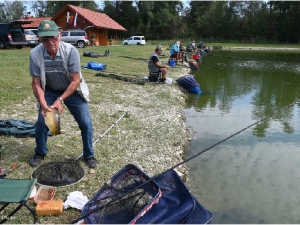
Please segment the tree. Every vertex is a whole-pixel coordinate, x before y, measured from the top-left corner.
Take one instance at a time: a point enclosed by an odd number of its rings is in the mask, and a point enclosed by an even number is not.
[[[5,4],[4,3],[0,3],[0,21],[6,22],[6,17],[5,8]]]
[[[138,17],[138,22],[137,31],[141,33],[149,39],[152,34],[151,33],[151,29],[150,25],[152,20],[154,16],[152,10],[152,2],[148,1],[136,1]]]
[[[35,15],[35,17],[43,17],[50,16],[47,13],[47,2],[45,1],[33,1],[35,2],[30,2],[31,6],[31,13]]]
[[[23,2],[19,1],[5,1],[4,3],[0,5],[1,9],[0,12],[1,16],[5,22],[8,22],[14,20],[18,20],[22,17],[24,16],[24,12],[26,11],[26,6],[23,5]]]
[[[142,35],[137,29],[137,27],[139,23],[138,19],[138,15],[136,7],[134,6],[133,5],[131,1],[121,1],[119,5],[119,14],[117,22],[127,29],[130,35],[137,35],[141,34]]]
[[[126,35],[143,35],[148,39],[175,39],[188,38],[192,39],[213,38],[220,41],[230,40],[249,41],[257,42],[276,41],[292,43],[300,43],[300,6],[300,1],[195,1],[190,1],[189,6],[184,8],[182,1],[144,1],[140,0],[122,1],[110,1],[106,0],[104,4],[103,12],[128,30]],[[67,4],[69,4],[101,12],[97,5],[94,1],[40,1],[31,1],[31,10],[37,17],[47,16],[51,17]],[[13,18],[19,18],[25,10],[23,9],[20,1],[11,1],[9,2],[0,3],[0,19],[9,21]]]
[[[98,5],[93,1],[33,1],[29,3],[31,4],[31,9],[32,10],[36,17],[51,17],[53,16],[66,5],[68,4],[80,7],[89,9],[95,11],[101,11],[98,7]]]

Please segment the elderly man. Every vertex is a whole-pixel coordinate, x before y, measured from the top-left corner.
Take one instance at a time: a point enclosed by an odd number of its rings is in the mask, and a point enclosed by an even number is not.
[[[170,56],[171,54],[170,58],[173,58],[177,60],[179,59],[180,49],[181,42],[179,41],[178,41],[171,47],[170,52]]]
[[[155,48],[154,52],[152,52],[150,56],[149,61],[148,67],[150,71],[150,73],[157,73],[157,75],[160,71],[162,74],[162,78],[159,80],[162,82],[166,82],[166,76],[169,69],[169,66],[165,65],[162,65],[159,59],[159,55],[161,54],[163,50],[161,46],[159,45]]]
[[[29,162],[30,166],[35,166],[41,163],[48,151],[47,146],[48,128],[44,121],[46,111],[52,111],[52,109],[57,108],[59,114],[63,112],[63,104],[65,104],[78,124],[81,131],[83,146],[83,157],[87,165],[91,168],[96,167],[97,163],[94,154],[92,141],[93,135],[92,125],[88,106],[89,96],[89,91],[81,72],[80,58],[79,53],[75,47],[67,43],[61,41],[61,36],[57,25],[51,20],[44,20],[39,25],[38,30],[38,34],[41,44],[30,51],[30,74],[32,77],[32,86],[33,92],[38,102],[39,113],[36,125],[35,135],[36,147],[34,150],[35,154]]]

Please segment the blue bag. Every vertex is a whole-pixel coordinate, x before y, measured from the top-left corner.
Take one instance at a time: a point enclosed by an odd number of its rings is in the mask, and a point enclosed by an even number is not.
[[[94,61],[90,61],[86,66],[83,67],[85,68],[97,70],[105,70],[106,68],[106,64],[93,62]]]
[[[193,75],[187,75],[180,77],[177,81],[178,85],[185,89],[190,93],[195,94],[201,94],[202,92],[202,91],[199,84],[195,79]]]

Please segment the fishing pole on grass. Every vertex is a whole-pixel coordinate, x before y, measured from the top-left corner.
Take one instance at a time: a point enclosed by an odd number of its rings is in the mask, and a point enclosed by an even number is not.
[[[140,188],[144,185],[156,179],[166,173],[187,162],[204,153],[215,147],[220,144],[237,135],[255,125],[270,118],[275,115],[284,110],[292,105],[293,105],[300,102],[298,100],[291,103],[289,105],[285,106],[271,114],[266,116],[265,117],[246,127],[227,137],[205,149],[197,153],[185,160],[179,163],[159,174],[154,176],[147,181],[137,186],[131,190],[123,194],[117,193],[115,194],[116,198],[108,202],[103,205],[99,206],[92,210],[88,213],[75,220],[71,222],[73,224],[89,216],[94,213],[95,213],[108,205],[113,203],[121,199],[125,196],[131,193]],[[88,205],[93,205],[99,202],[100,200],[92,202]],[[103,185],[110,185],[107,182]]]
[[[128,112],[125,112],[122,116],[109,127],[103,134],[99,136],[97,140],[94,141],[92,145],[94,146],[98,141],[102,139],[104,135],[112,129],[124,116],[128,114]],[[81,155],[76,158],[75,161],[76,161],[82,157],[83,155],[83,153],[81,153]]]
[[[132,83],[141,85],[145,85],[145,80],[140,78],[132,78],[118,75],[110,73],[109,74],[105,73],[98,72],[100,73],[96,73],[95,76],[99,76],[112,78],[117,80],[121,80],[123,81]],[[135,76],[137,76],[136,74]]]

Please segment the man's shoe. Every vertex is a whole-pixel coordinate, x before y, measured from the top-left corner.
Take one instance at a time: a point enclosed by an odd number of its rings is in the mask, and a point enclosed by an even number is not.
[[[44,156],[37,154],[36,153],[33,157],[33,158],[30,159],[29,164],[30,166],[34,167],[41,163],[41,162],[44,158]]]
[[[93,157],[89,157],[91,158],[84,158],[85,161],[89,168],[95,168],[97,166],[97,162],[95,158]]]
[[[160,79],[159,79],[161,83],[166,83],[166,78],[162,78]]]

